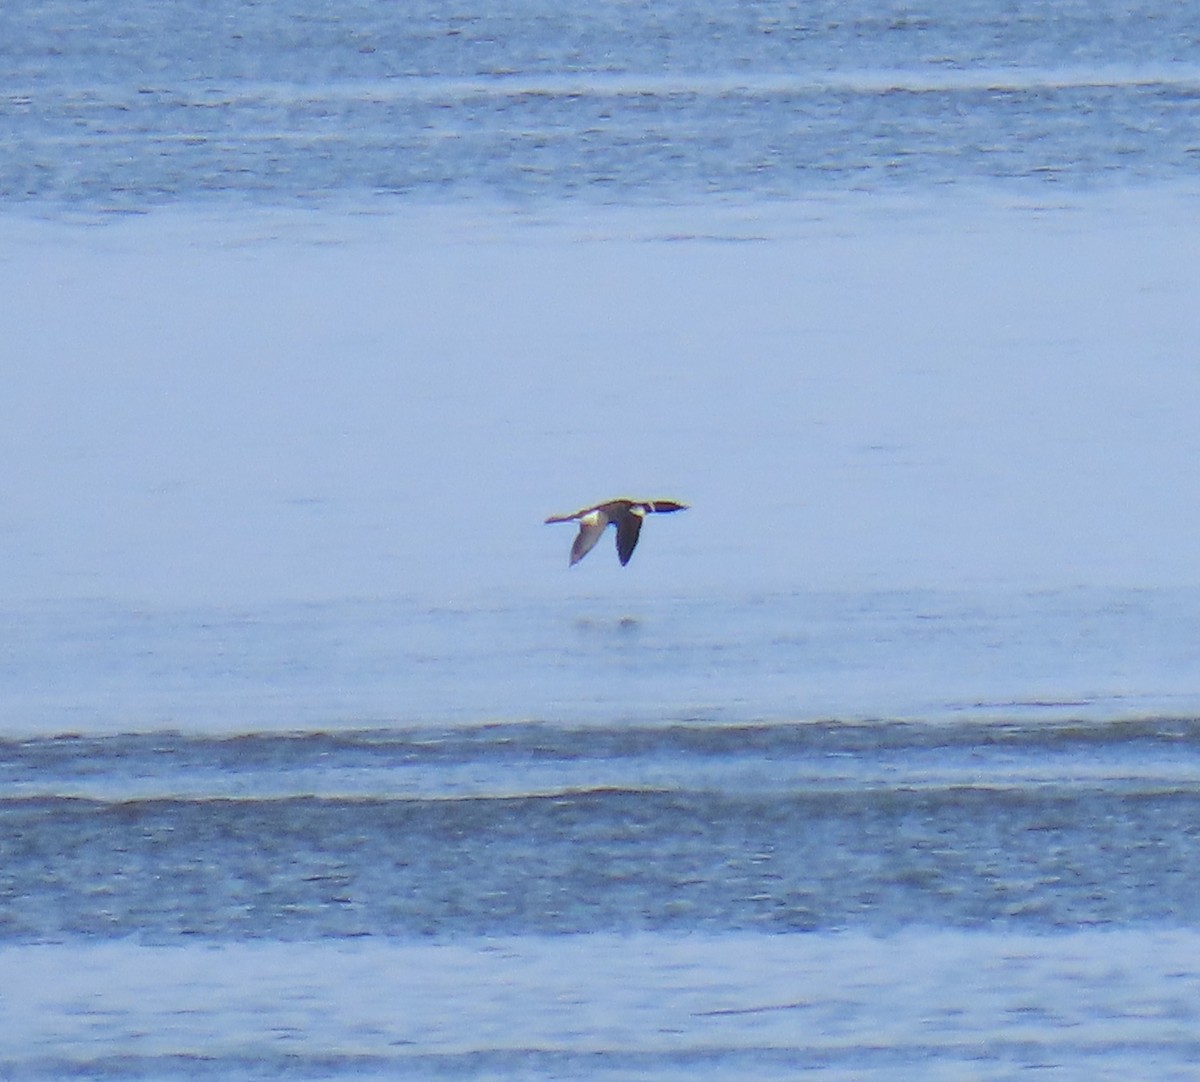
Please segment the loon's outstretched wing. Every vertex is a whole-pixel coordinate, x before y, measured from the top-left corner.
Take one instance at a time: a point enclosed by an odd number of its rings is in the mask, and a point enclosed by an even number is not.
[[[627,564],[637,544],[645,514],[638,505],[634,505],[617,520],[617,527],[616,546],[620,562],[622,566]]]
[[[569,566],[576,564],[596,545],[609,523],[609,519],[602,511],[593,510],[584,514],[580,521],[579,531],[572,546]]]

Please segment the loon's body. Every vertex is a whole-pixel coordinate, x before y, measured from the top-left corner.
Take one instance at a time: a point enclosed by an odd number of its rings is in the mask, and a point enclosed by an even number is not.
[[[668,500],[637,501],[626,499],[616,499],[589,507],[568,515],[551,516],[544,521],[549,524],[579,520],[579,532],[571,548],[570,567],[579,562],[596,544],[607,526],[613,524],[617,527],[616,544],[619,559],[622,566],[627,564],[637,544],[644,516],[650,513],[668,513],[686,509],[687,505]]]

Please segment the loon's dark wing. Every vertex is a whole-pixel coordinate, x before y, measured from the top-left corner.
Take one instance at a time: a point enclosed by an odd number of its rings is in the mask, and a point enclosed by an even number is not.
[[[616,543],[619,559],[622,566],[627,564],[637,544],[644,516],[640,508],[633,507],[618,519]]]

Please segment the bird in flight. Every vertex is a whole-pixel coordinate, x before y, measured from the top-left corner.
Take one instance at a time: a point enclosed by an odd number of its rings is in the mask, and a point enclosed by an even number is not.
[[[608,525],[615,524],[617,529],[616,538],[617,553],[622,566],[627,564],[637,544],[643,520],[647,513],[667,513],[686,509],[687,505],[668,500],[635,501],[628,499],[616,499],[588,507],[568,515],[552,515],[545,520],[546,524],[579,521],[579,531],[573,543],[570,555],[570,566],[574,566],[593,548]]]

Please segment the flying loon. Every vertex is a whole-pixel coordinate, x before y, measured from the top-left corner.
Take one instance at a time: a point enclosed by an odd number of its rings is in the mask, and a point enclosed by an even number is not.
[[[553,515],[544,520],[548,524],[579,520],[580,525],[570,553],[570,566],[575,565],[594,547],[607,526],[614,523],[617,527],[616,544],[619,559],[622,566],[627,564],[637,544],[643,520],[647,513],[667,513],[685,509],[687,505],[669,500],[638,501],[627,499],[615,499],[589,507],[568,515]]]

